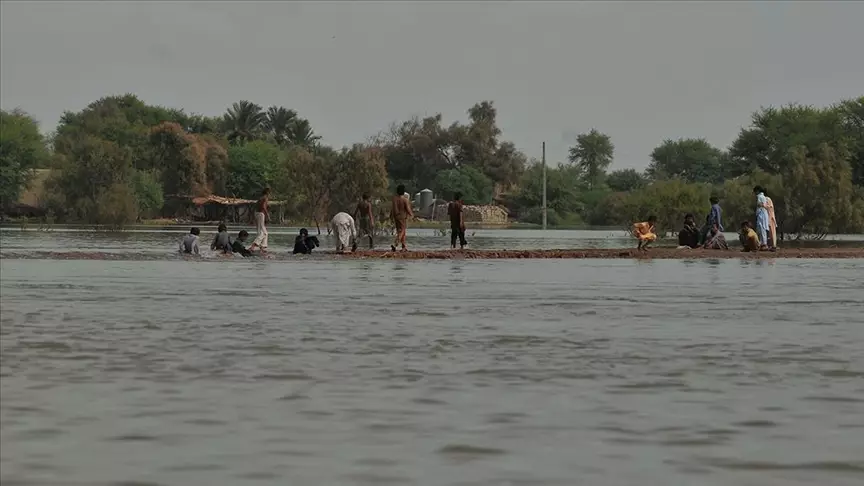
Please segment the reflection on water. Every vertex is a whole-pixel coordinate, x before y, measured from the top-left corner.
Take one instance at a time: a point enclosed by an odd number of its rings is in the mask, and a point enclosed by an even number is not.
[[[692,261],[657,260],[417,261],[30,261],[1,259],[0,374],[0,480],[2,484],[307,485],[537,485],[858,485],[864,475],[864,326],[861,321],[864,265],[860,260]]]

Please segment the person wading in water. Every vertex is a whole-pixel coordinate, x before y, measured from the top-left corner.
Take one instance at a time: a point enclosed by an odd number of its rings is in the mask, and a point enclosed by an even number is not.
[[[397,245],[401,245],[402,251],[407,251],[406,238],[407,226],[407,222],[409,218],[413,217],[413,212],[411,204],[405,196],[405,186],[400,184],[397,188],[396,193],[392,200],[391,216],[396,230],[396,235],[393,243],[391,246],[392,251],[396,251]]]
[[[369,195],[365,193],[362,196],[362,200],[358,203],[352,216],[359,222],[359,237],[368,236],[370,249],[374,249],[373,232],[374,234],[374,221],[373,210]]]
[[[257,248],[265,252],[268,246],[268,233],[265,224],[269,216],[269,202],[270,188],[268,187],[262,190],[261,196],[256,203],[254,216],[256,225],[257,236],[248,249],[251,251]]]

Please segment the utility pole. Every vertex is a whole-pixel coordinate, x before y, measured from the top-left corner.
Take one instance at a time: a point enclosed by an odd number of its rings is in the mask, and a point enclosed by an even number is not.
[[[542,144],[542,171],[543,181],[542,185],[543,189],[542,198],[542,229],[545,231],[547,228],[547,188],[546,165],[545,140]]]

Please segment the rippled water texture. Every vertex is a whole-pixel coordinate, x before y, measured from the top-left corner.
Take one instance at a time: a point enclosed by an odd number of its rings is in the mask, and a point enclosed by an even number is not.
[[[864,260],[656,261],[563,260],[507,261],[180,261],[55,261],[2,259],[0,338],[0,480],[4,486],[32,485],[521,485],[678,486],[860,485],[864,479]]]

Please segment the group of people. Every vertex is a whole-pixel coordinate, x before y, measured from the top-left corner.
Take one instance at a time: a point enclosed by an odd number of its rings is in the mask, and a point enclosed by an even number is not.
[[[753,192],[756,198],[755,229],[749,220],[741,223],[739,233],[739,239],[744,252],[761,251],[776,251],[777,245],[776,219],[774,205],[765,188],[760,186],[755,186]],[[711,206],[704,225],[700,228],[696,225],[695,217],[691,214],[685,215],[683,227],[678,233],[678,240],[679,248],[690,248],[721,249],[725,250],[729,248],[723,233],[724,229],[722,222],[722,213],[719,197],[713,196],[710,199]],[[656,232],[656,216],[651,216],[644,222],[633,223],[633,233],[638,242],[637,249],[641,251],[647,251],[649,245],[657,239]]]
[[[357,251],[359,238],[368,238],[369,248],[374,250],[374,229],[375,223],[373,207],[368,194],[364,194],[352,213],[339,212],[329,221],[328,234],[335,235],[337,252]],[[245,257],[253,254],[256,249],[263,253],[268,249],[268,235],[266,223],[269,218],[269,204],[270,188],[265,188],[256,202],[254,214],[257,233],[256,238],[247,249],[244,245],[249,233],[244,230],[239,232],[237,238],[233,240],[229,237],[226,224],[220,224],[217,233],[211,246],[211,250],[226,253],[238,253]],[[395,229],[395,236],[391,246],[391,251],[397,251],[398,246],[403,251],[407,251],[407,222],[415,217],[404,186],[399,184],[391,201],[390,215]],[[456,192],[452,201],[448,205],[448,214],[451,225],[451,247],[456,249],[457,239],[462,250],[468,245],[465,236],[464,206],[461,193]],[[295,239],[293,254],[311,254],[314,249],[321,246],[317,237],[310,236],[307,229],[301,228]],[[180,253],[191,254],[199,254],[199,246],[200,228],[194,227],[183,239],[180,244]]]

